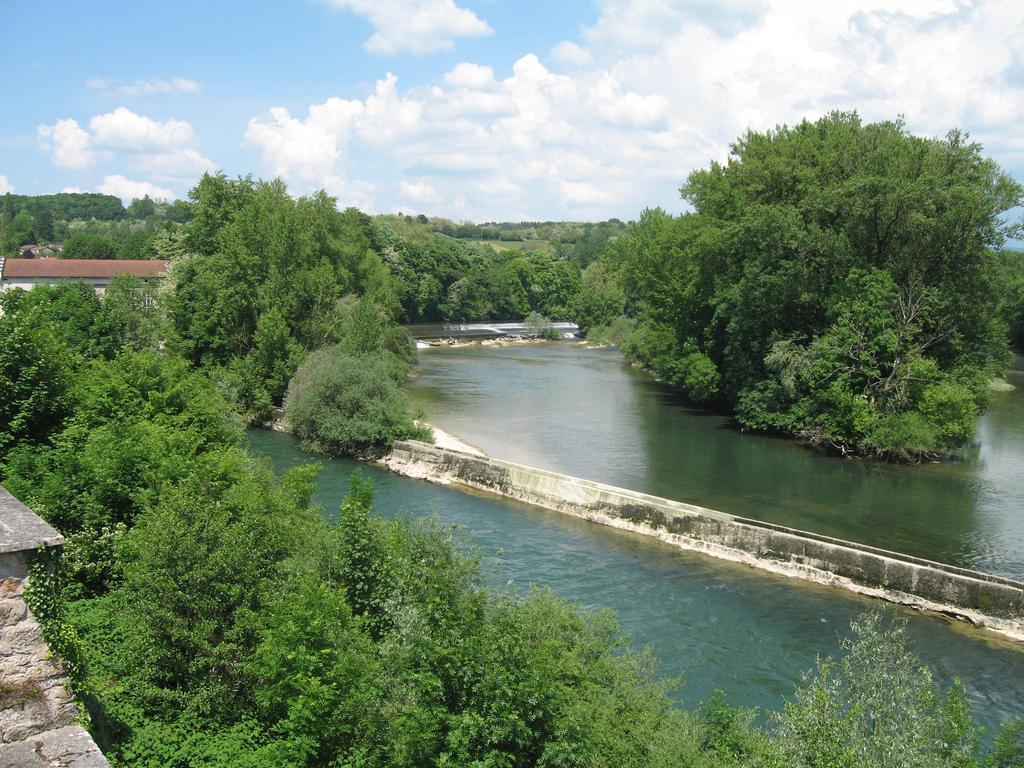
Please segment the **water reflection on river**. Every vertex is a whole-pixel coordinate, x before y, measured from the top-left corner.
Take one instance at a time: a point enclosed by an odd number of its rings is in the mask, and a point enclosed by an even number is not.
[[[430,420],[497,457],[576,475],[738,514],[1013,577],[1024,578],[1024,375],[1019,370],[1008,377],[1018,388],[1012,392],[995,394],[992,408],[980,419],[976,438],[963,461],[900,466],[822,456],[794,442],[740,432],[729,419],[692,409],[648,376],[625,365],[616,350],[589,350],[570,343],[497,347],[438,348],[419,351],[419,375],[411,387],[412,396]]]

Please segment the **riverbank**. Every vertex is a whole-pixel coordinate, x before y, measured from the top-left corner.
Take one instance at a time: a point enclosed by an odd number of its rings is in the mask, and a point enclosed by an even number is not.
[[[556,473],[414,441],[397,442],[382,464],[395,473],[444,485],[465,486],[654,538],[674,546],[782,575],[799,578],[953,618],[1000,633],[1013,640],[1024,643],[1024,583],[841,540],[769,524]]]
[[[479,457],[486,456],[481,450],[456,436],[436,426],[425,421],[417,420],[415,424],[426,428],[431,431],[434,442],[433,444],[440,448]],[[254,425],[260,428],[285,434],[294,435],[293,431],[284,414],[283,409],[275,408],[273,418]],[[374,459],[358,459],[369,461],[377,461]]]

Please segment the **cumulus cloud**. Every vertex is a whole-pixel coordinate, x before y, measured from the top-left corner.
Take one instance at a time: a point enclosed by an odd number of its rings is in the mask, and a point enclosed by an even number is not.
[[[92,167],[96,161],[96,156],[92,149],[90,135],[73,119],[61,119],[50,125],[40,125],[36,131],[42,148],[51,154],[54,164],[62,168],[79,170]]]
[[[436,189],[426,182],[411,182],[404,180],[400,182],[400,189],[403,196],[407,199],[413,202],[423,204],[434,204],[440,201],[441,197]]]
[[[491,27],[471,10],[459,6],[452,0],[322,0],[331,6],[349,11],[367,20],[375,30],[364,46],[368,52],[378,54],[394,54],[400,52],[425,53],[442,50],[452,50],[456,37],[475,37],[493,34]]]
[[[126,95],[149,95],[156,94],[169,95],[192,94],[199,93],[202,87],[199,82],[183,77],[175,77],[168,79],[142,79],[131,82],[115,79],[93,78],[86,81],[86,87],[92,90],[111,91]]]
[[[134,112],[124,107],[119,107],[110,112],[92,117],[84,129],[75,119],[61,119],[50,125],[39,125],[38,134],[41,148],[49,153],[57,167],[80,170],[92,167],[99,162],[121,161],[130,169],[144,174],[151,179],[180,188],[192,183],[201,173],[215,170],[215,164],[200,152],[198,138],[190,124],[178,119],[157,120]],[[123,176],[107,176],[118,184]]]
[[[6,175],[0,175],[0,194],[14,193],[15,189],[14,186],[10,183]]]
[[[97,187],[97,191],[106,194],[114,195],[121,198],[126,203],[147,195],[152,199],[170,200],[175,198],[175,194],[171,190],[157,186],[147,181],[138,181],[129,179],[119,174],[105,176],[102,181]]]
[[[627,89],[609,74],[573,77],[552,71],[536,56],[528,53],[513,64],[511,76],[496,80],[492,68],[468,62],[457,65],[443,76],[443,83],[401,93],[395,77],[389,73],[364,100],[331,99],[310,106],[304,119],[279,106],[269,110],[270,115],[250,120],[244,142],[260,152],[265,171],[285,178],[300,193],[326,184],[327,179],[351,178],[353,167],[368,154],[381,153],[406,177],[398,185],[401,201],[458,216],[535,215],[552,210],[570,211],[573,215],[598,215],[602,208],[626,203],[625,173],[612,160],[636,127],[660,127],[666,110],[665,100],[657,94],[643,94]]]
[[[508,67],[464,61],[432,83],[403,90],[389,73],[364,100],[331,99],[311,105],[304,117],[278,107],[250,122],[245,141],[260,152],[266,169],[309,188],[366,173],[369,159],[402,181],[375,191],[396,199],[380,201],[386,210],[406,201],[423,205],[429,212],[480,219],[506,218],[632,216],[650,204],[682,209],[677,190],[690,171],[726,157],[730,142],[742,133],[818,117],[834,109],[857,109],[865,120],[893,119],[904,113],[910,130],[923,135],[943,135],[952,127],[966,128],[1010,171],[1024,171],[1024,146],[1017,127],[1024,122],[1024,5],[1008,0],[907,0],[845,0],[811,5],[793,0],[693,0],[598,0],[599,16],[576,40],[556,44],[547,60],[526,52]]]
[[[494,82],[493,71],[491,67],[465,62],[459,64],[443,76],[446,83],[457,88],[476,89],[482,89],[487,88]]]
[[[331,186],[346,205],[358,197],[365,202],[373,187],[366,182],[349,180],[341,171],[347,145],[354,138],[366,146],[386,146],[403,139],[418,129],[423,103],[417,100],[400,97],[397,92],[397,78],[389,72],[365,100],[347,100],[334,97],[320,104],[311,105],[304,120],[294,117],[283,107],[271,108],[268,116],[250,120],[244,136],[245,144],[258,150],[265,168],[295,185],[297,191],[304,192],[320,186]]]
[[[83,193],[87,191],[80,187],[76,186],[66,186],[61,189],[61,193],[73,193],[78,194]]]
[[[193,143],[195,138],[191,125],[183,121],[173,119],[158,121],[135,113],[124,107],[119,107],[112,112],[94,117],[89,122],[93,140],[98,144],[125,149],[164,149],[183,146]]]
[[[570,67],[584,67],[595,63],[592,55],[579,45],[570,41],[562,41],[552,48],[551,57],[555,63]]]

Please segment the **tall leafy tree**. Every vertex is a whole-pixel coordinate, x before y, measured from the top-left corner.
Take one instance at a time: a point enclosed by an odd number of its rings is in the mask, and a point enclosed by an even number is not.
[[[819,120],[764,133],[750,132],[734,143],[728,162],[693,172],[681,192],[696,210],[677,218],[658,211],[648,212],[611,249],[607,258],[626,292],[626,307],[640,322],[626,351],[697,400],[730,408],[745,426],[786,432],[835,449],[911,459],[947,450],[970,433],[970,419],[985,402],[987,380],[1006,364],[1006,335],[993,252],[1020,229],[1004,215],[1023,201],[1022,188],[958,130],[939,140],[912,136],[900,121],[864,125],[855,113],[834,113]]]

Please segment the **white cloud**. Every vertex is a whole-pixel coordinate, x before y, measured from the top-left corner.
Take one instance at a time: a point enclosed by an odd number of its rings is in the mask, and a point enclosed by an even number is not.
[[[364,44],[367,51],[377,54],[393,54],[404,51],[422,53],[453,49],[455,37],[475,37],[493,34],[491,27],[471,10],[460,7],[452,0],[322,0],[337,8],[347,10],[367,20],[376,31]]]
[[[593,64],[594,60],[590,53],[577,44],[570,41],[562,41],[552,48],[551,54],[552,58],[556,63],[571,67],[584,67]]]
[[[128,164],[133,168],[159,179],[181,179],[187,181],[194,181],[204,173],[214,173],[218,167],[209,159],[193,148],[180,148],[162,152],[148,153],[142,153],[131,156]]]
[[[152,199],[161,199],[170,200],[175,198],[175,194],[171,190],[157,186],[147,181],[140,181],[132,180],[118,174],[105,176],[102,181],[97,187],[98,192],[118,196],[126,203],[134,199],[141,198],[147,195]]]
[[[74,186],[67,186],[61,189],[61,193],[73,193],[78,194],[83,193],[87,191],[80,187]]]
[[[598,0],[599,19],[576,40],[555,45],[548,63],[527,52],[509,69],[464,61],[430,84],[403,90],[389,73],[364,100],[327,99],[297,117],[280,107],[250,121],[245,141],[260,152],[266,168],[308,191],[335,179],[353,195],[353,177],[383,171],[394,179],[374,190],[386,210],[409,201],[432,207],[427,212],[475,218],[635,216],[646,205],[683,209],[677,190],[691,170],[727,156],[729,144],[748,129],[761,130],[818,117],[834,109],[856,109],[868,122],[906,115],[911,131],[940,136],[953,127],[966,128],[1009,170],[1024,171],[1024,144],[1017,129],[1024,121],[1024,6],[1009,0],[845,0],[811,5],[797,0],[693,0]]]
[[[201,92],[201,84],[196,81],[181,77],[175,77],[168,80],[138,80],[132,83],[123,85],[118,89],[121,93],[130,95],[139,94],[193,94]]]
[[[196,139],[190,123],[173,119],[158,121],[135,113],[124,107],[119,107],[112,112],[94,117],[90,120],[89,125],[94,141],[98,144],[121,149],[165,149],[189,145]]]
[[[378,81],[375,90],[363,101],[331,98],[323,103],[310,105],[305,121],[294,117],[284,107],[274,107],[269,112],[269,118],[251,118],[244,136],[244,143],[259,150],[264,166],[274,175],[280,176],[294,185],[299,192],[306,192],[321,186],[327,187],[329,179],[339,196],[345,195],[339,202],[348,205],[350,199],[366,200],[373,188],[368,183],[347,179],[339,170],[345,158],[345,147],[353,137],[367,146],[387,146],[418,130],[423,104],[418,100],[401,98],[397,92],[397,78],[389,72],[385,79]]]
[[[457,88],[462,88],[479,90],[487,88],[493,84],[494,80],[492,67],[465,62],[459,64],[444,76],[446,83]]]
[[[15,189],[13,185],[9,181],[6,175],[0,175],[0,194],[14,193]]]
[[[441,199],[441,197],[436,189],[426,182],[410,182],[404,180],[400,182],[400,189],[403,196],[409,200],[417,203],[426,204],[437,204]]]
[[[180,189],[192,184],[200,174],[217,169],[215,164],[200,152],[198,139],[190,123],[176,119],[158,120],[134,113],[123,106],[110,112],[95,116],[88,121],[88,131],[72,119],[62,119],[51,125],[40,125],[38,132],[41,147],[52,155],[54,163],[59,167],[79,170],[92,167],[98,162],[108,163],[118,161],[133,171],[142,173],[151,179]],[[108,176],[116,181],[124,176]]]
[[[114,79],[98,78],[93,78],[86,81],[86,87],[92,90],[108,90],[127,95],[142,95],[163,94],[167,95],[200,93],[202,87],[199,82],[183,77],[174,77],[169,79],[142,79],[131,82],[126,82]]]
[[[40,125],[37,130],[37,135],[43,149],[51,154],[54,164],[62,168],[81,170],[91,167],[96,163],[96,156],[91,147],[91,137],[74,119],[61,119],[51,126]]]

